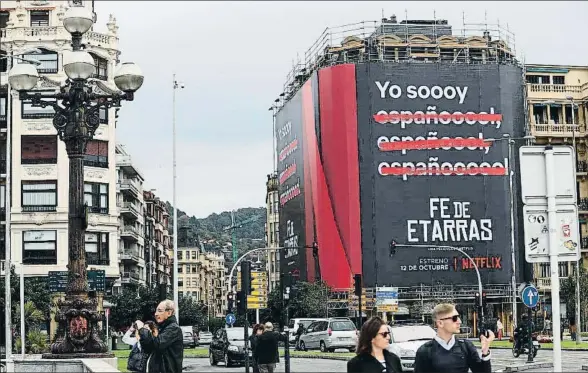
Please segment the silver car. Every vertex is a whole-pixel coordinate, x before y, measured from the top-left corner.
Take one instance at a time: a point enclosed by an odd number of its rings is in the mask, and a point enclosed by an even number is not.
[[[309,325],[305,332],[300,339],[300,349],[304,351],[310,349],[319,349],[323,352],[332,352],[337,349],[347,349],[354,352],[357,343],[358,333],[354,323],[348,318],[330,318],[316,321]]]
[[[427,325],[421,324],[416,325],[399,325],[389,327],[391,335],[390,344],[388,348],[389,351],[395,354],[400,358],[403,371],[413,371],[414,367],[415,359],[418,348],[435,337],[436,333],[434,329]]]

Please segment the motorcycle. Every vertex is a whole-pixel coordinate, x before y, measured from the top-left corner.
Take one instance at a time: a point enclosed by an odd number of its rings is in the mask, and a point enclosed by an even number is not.
[[[512,351],[514,357],[517,358],[522,354],[529,354],[529,347],[527,342],[525,341],[519,344],[519,346],[517,349],[517,332],[515,332],[515,336],[513,344]],[[540,344],[537,340],[537,334],[533,332],[532,336],[533,352],[533,358],[535,358],[540,348]]]

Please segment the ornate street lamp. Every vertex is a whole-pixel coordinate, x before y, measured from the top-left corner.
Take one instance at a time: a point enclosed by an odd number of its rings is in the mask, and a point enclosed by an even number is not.
[[[53,122],[59,137],[65,143],[69,161],[69,167],[68,264],[69,275],[65,300],[58,303],[58,311],[56,316],[59,326],[55,341],[51,347],[52,353],[66,357],[71,354],[79,358],[81,353],[92,354],[107,352],[107,346],[99,336],[97,301],[88,297],[87,269],[85,247],[85,233],[87,225],[87,209],[84,203],[84,158],[87,142],[92,139],[99,124],[99,110],[120,107],[122,100],[132,101],[135,91],[141,87],[144,78],[139,68],[134,63],[123,63],[115,74],[114,81],[116,85],[122,92],[108,95],[94,93],[87,81],[95,71],[94,61],[90,54],[82,49],[82,37],[94,24],[94,15],[90,10],[79,6],[72,6],[66,11],[63,22],[64,27],[72,36],[72,51],[64,52],[63,67],[68,79],[58,93],[48,94],[31,91],[37,84],[39,76],[35,67],[27,63],[16,64],[9,72],[9,81],[13,89],[19,91],[19,100],[29,100],[34,107],[53,107],[55,111]]]

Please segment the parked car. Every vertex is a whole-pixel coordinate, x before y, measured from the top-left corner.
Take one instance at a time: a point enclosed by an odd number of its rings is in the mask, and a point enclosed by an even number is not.
[[[288,327],[290,332],[289,339],[290,344],[294,344],[296,339],[296,333],[299,327],[299,325],[302,325],[305,329],[311,324],[316,321],[323,320],[327,321],[326,320],[328,319],[312,318],[293,318],[295,319],[290,319]]]
[[[300,349],[304,351],[310,349],[319,349],[323,352],[331,352],[337,349],[347,349],[354,352],[357,343],[358,333],[354,323],[348,318],[330,318],[328,319],[316,321],[309,325],[305,332],[300,339]]]
[[[391,335],[390,344],[388,348],[389,351],[395,354],[400,358],[403,371],[414,371],[414,365],[417,349],[428,341],[433,340],[436,334],[435,330],[428,325],[423,324],[405,325],[400,325],[394,325],[389,327]]]
[[[198,337],[196,333],[195,334],[192,326],[182,326],[179,328],[181,328],[183,335],[183,343],[184,347],[195,348],[198,343]]]
[[[245,354],[244,331],[244,327],[233,327],[229,328],[219,329],[213,336],[209,349],[209,359],[211,366],[215,366],[222,360],[227,368],[233,365],[243,365],[245,362]],[[249,328],[249,335],[252,335],[252,328]],[[249,357],[252,356],[251,350],[249,350]]]
[[[205,332],[203,331],[199,333],[199,344],[203,345],[204,344],[208,345],[212,342],[213,336],[211,332]]]

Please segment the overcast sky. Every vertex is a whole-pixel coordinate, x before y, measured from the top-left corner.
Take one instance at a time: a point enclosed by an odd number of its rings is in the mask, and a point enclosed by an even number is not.
[[[124,144],[144,176],[146,189],[154,189],[163,199],[172,200],[172,72],[187,86],[177,92],[177,136],[178,208],[202,218],[214,212],[239,208],[265,205],[265,181],[272,168],[272,118],[268,108],[279,94],[297,53],[303,54],[328,26],[337,26],[363,21],[373,21],[396,14],[400,22],[407,12],[409,19],[433,19],[434,10],[437,18],[447,19],[454,29],[461,29],[463,12],[467,23],[499,23],[516,35],[516,51],[529,63],[588,65],[588,50],[586,46],[588,2],[405,2],[362,2],[342,1],[320,2],[287,2],[113,1],[97,0],[96,5],[98,20],[96,31],[103,32],[110,13],[118,20],[122,61],[133,61],[140,65],[145,75],[145,82],[132,103],[125,103],[121,110],[117,131],[117,140]]]

